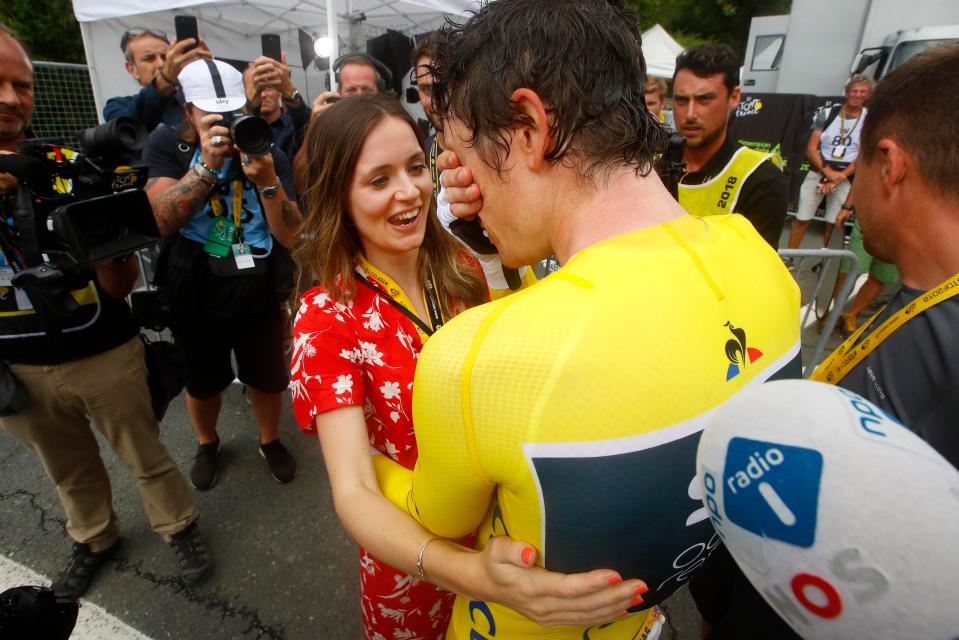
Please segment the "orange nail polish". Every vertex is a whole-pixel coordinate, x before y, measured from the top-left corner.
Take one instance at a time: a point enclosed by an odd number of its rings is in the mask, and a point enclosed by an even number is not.
[[[612,575],[614,576],[609,576],[607,579],[608,584],[613,585],[618,584],[622,582],[622,578],[621,577],[617,575]]]
[[[522,560],[524,564],[528,566],[532,564],[532,557],[534,552],[534,548],[528,547],[523,550],[522,555]]]
[[[639,596],[648,592],[648,586],[642,584],[634,587],[633,592],[634,595]]]
[[[643,598],[639,596],[635,596],[630,602],[630,606],[636,606],[642,603],[643,602]]]

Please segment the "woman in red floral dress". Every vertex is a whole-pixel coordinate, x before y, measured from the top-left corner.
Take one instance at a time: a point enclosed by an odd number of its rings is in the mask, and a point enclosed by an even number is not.
[[[304,432],[319,434],[338,514],[361,546],[365,535],[379,535],[369,521],[381,509],[395,509],[382,503],[369,456],[369,447],[412,470],[417,456],[412,420],[412,385],[418,353],[429,336],[454,314],[489,298],[480,267],[442,228],[431,209],[432,182],[412,119],[393,97],[365,97],[340,101],[325,110],[309,133],[304,148],[312,160],[305,165],[309,216],[303,230],[301,261],[312,269],[321,284],[305,294],[295,323],[291,389],[296,417]],[[361,603],[366,636],[371,639],[436,639],[444,636],[454,595],[382,562],[361,547]]]

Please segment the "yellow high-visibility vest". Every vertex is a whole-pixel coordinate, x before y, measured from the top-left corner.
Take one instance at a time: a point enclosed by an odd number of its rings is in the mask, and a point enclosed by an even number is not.
[[[768,158],[781,170],[781,159],[778,155],[759,152],[746,147],[741,147],[733,155],[719,174],[702,184],[694,185],[684,184],[681,179],[678,190],[679,202],[689,213],[700,217],[721,214],[742,213],[736,209],[742,186],[748,177]]]

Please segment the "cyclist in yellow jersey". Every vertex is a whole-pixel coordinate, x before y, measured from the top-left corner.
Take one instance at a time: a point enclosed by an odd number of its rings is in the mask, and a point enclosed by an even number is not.
[[[636,593],[630,612],[604,625],[543,628],[499,604],[459,597],[454,607],[448,638],[657,638],[663,617],[655,605],[685,583],[718,543],[693,482],[697,436],[712,410],[746,385],[799,372],[798,288],[775,254],[742,216],[690,217],[673,201],[648,165],[664,134],[644,107],[644,64],[637,37],[635,15],[612,4],[572,0],[501,0],[487,5],[465,25],[450,29],[437,51],[434,89],[445,124],[445,141],[483,192],[480,219],[506,265],[528,264],[554,252],[564,268],[533,287],[459,315],[434,336],[421,353],[415,380],[413,410],[419,456],[412,478],[388,464],[379,464],[385,495],[402,502],[404,481],[413,483],[404,498],[408,511],[436,535],[454,538],[478,528],[480,548],[493,536],[508,535],[536,546],[538,562],[552,571],[576,572],[605,566],[645,581],[649,591]],[[420,562],[428,579],[434,560],[429,546],[422,548]],[[588,72],[603,69],[603,83],[592,82]]]

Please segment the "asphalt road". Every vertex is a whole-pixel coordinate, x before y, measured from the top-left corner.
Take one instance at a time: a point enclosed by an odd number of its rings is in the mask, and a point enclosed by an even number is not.
[[[85,597],[150,638],[256,639],[361,638],[356,547],[341,528],[332,506],[328,483],[316,439],[300,435],[286,402],[281,424],[281,437],[298,462],[297,477],[288,485],[275,484],[257,450],[257,435],[253,417],[242,387],[236,384],[228,390],[218,432],[223,443],[223,463],[218,483],[211,491],[195,493],[202,514],[201,525],[217,563],[212,580],[198,588],[187,588],[179,581],[172,552],[150,530],[133,480],[111,450],[101,442],[104,458],[113,480],[114,502],[123,529],[123,547],[117,559],[104,569]],[[56,576],[69,554],[71,543],[64,531],[64,518],[55,491],[32,453],[0,430],[0,553],[48,577]],[[173,402],[162,427],[162,439],[186,475],[197,445],[181,398]],[[698,617],[684,588],[664,604],[670,623],[663,637],[669,640],[699,638]],[[807,358],[819,333],[814,322],[803,333],[803,351]],[[806,272],[798,277],[806,293],[815,277]],[[812,232],[803,246],[817,247],[819,238]],[[109,638],[106,631],[88,637]]]

